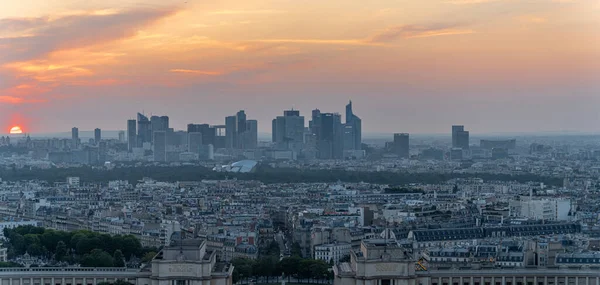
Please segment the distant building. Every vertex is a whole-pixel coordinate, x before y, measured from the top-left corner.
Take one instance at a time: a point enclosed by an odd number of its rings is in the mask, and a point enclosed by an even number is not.
[[[154,138],[153,150],[154,160],[155,161],[163,162],[166,161],[166,132],[164,131],[156,131],[153,136]]]
[[[189,133],[188,134],[188,152],[197,154],[200,152],[200,148],[202,145],[202,133],[198,132],[191,132]]]
[[[137,147],[137,131],[136,124],[137,124],[136,120],[128,120],[127,123],[127,130],[128,150],[130,152],[132,152],[133,148]]]
[[[100,141],[101,141],[102,137],[101,133],[101,129],[97,128],[94,131],[94,141],[97,146]]]
[[[152,134],[151,123],[149,119],[144,115],[138,112],[137,117],[137,132],[138,130],[137,139],[137,147],[143,147],[144,143],[151,143],[152,141]]]
[[[72,139],[71,137],[72,143],[72,148],[76,149],[77,148],[78,148],[80,143],[79,134],[79,130],[77,127],[73,127],[72,130]]]
[[[125,141],[125,132],[123,131],[119,131],[118,134],[118,140],[120,143],[124,143]]]
[[[482,149],[491,150],[495,148],[501,148],[509,150],[515,149],[516,147],[516,139],[500,140],[486,140],[482,139],[481,141],[480,139],[480,146]]]
[[[304,143],[304,117],[300,116],[300,112],[296,110],[285,110],[283,116],[278,116],[273,120],[272,129],[272,139],[276,150],[291,150],[297,153],[302,150]]]
[[[225,124],[226,131],[225,138],[225,147],[229,149],[255,149],[258,145],[258,122],[255,120],[248,120],[244,110],[240,110],[235,116],[230,116],[226,117]]]
[[[393,151],[398,157],[405,158],[409,158],[410,156],[409,141],[409,134],[407,133],[396,133],[395,135],[394,133]]]
[[[343,159],[343,129],[341,121],[341,115],[336,113],[323,113],[317,112],[317,116],[313,118],[312,126],[316,136],[317,159]],[[314,110],[312,115],[315,115]]]
[[[212,144],[213,146],[216,142],[216,135],[217,131],[216,128],[211,126],[207,124],[188,124],[187,126],[187,130],[188,134],[191,133],[200,133],[202,137],[202,145],[207,145]]]
[[[225,147],[229,149],[231,149],[235,148],[236,144],[237,133],[236,122],[237,121],[236,116],[229,116],[225,118],[226,135],[225,142]]]
[[[452,147],[455,148],[460,148],[465,150],[469,149],[469,132],[465,130],[464,126],[460,125],[455,125],[453,126],[452,127]]]
[[[348,140],[345,144],[344,150],[362,150],[362,120],[358,116],[353,113],[353,106],[351,100],[346,106],[345,126],[348,127],[344,129],[348,132],[348,137],[351,137],[353,142],[351,144]]]

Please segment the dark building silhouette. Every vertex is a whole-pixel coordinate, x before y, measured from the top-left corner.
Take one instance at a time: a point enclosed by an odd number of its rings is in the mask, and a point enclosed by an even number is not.
[[[101,133],[101,129],[97,128],[94,131],[94,141],[96,145],[98,145],[102,138]]]
[[[152,134],[151,123],[149,119],[144,115],[138,112],[137,117],[137,129],[138,133],[137,138],[137,145],[138,147],[142,147],[144,143],[148,142],[151,143],[152,141]]]
[[[127,132],[128,148],[129,152],[131,152],[133,148],[137,147],[137,131],[136,124],[137,124],[136,120],[128,120],[127,123]]]
[[[409,134],[407,133],[396,133],[395,135],[394,133],[393,151],[398,157],[405,158],[409,158],[410,154],[409,143]]]

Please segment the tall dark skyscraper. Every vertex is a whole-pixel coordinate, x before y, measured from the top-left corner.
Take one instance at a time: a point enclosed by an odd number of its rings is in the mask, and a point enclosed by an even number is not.
[[[74,148],[74,149],[79,147],[79,141],[80,143],[79,136],[79,131],[77,127],[73,127],[72,130],[72,148]]]
[[[151,123],[149,119],[144,115],[138,112],[137,117],[137,125],[138,125],[137,129],[138,133],[137,138],[137,145],[138,147],[142,147],[144,143],[148,142],[152,142],[152,134]]]
[[[127,123],[127,134],[128,146],[128,150],[130,153],[133,149],[133,148],[137,147],[137,137],[136,124],[137,124],[136,120],[128,120]]]
[[[101,129],[97,128],[94,131],[94,140],[96,145],[98,145],[102,138],[101,131]]]
[[[151,128],[152,132],[159,131],[167,131],[169,128],[169,117],[167,116],[151,116],[150,120]]]
[[[319,132],[316,133],[317,147],[317,157],[321,159],[339,159],[343,158],[343,126],[341,120],[341,115],[336,113],[320,113],[317,118],[313,119],[313,128]]]
[[[226,117],[225,127],[226,131],[226,143],[225,141],[226,148],[233,149],[253,149],[257,147],[258,141],[258,122],[255,120],[248,120],[245,111],[241,110],[234,116],[230,116]]]
[[[409,158],[410,154],[409,143],[409,134],[407,133],[396,133],[395,135],[394,133],[393,151],[398,157],[405,158]]]
[[[458,146],[457,137],[458,139],[458,132],[463,131],[464,131],[464,126],[460,125],[453,125],[452,128],[452,146],[453,148],[457,148]]]
[[[346,106],[345,128],[344,149],[347,150],[361,150],[362,144],[362,120],[357,116],[353,113],[352,102],[351,100]]]
[[[469,132],[465,130],[464,126],[460,125],[455,125],[453,126],[452,127],[452,147],[454,148],[469,149]]]
[[[301,151],[303,147],[304,137],[304,117],[300,116],[300,112],[296,110],[285,110],[283,116],[279,116],[274,119],[272,128],[273,140],[276,149],[285,150],[293,150],[297,152]]]
[[[188,124],[187,128],[187,132],[190,133],[200,133],[202,136],[202,145],[213,145],[213,147],[216,143],[215,141],[216,139],[216,128],[211,126],[207,124]]]
[[[237,135],[237,130],[236,126],[237,124],[237,120],[236,116],[227,116],[225,120],[226,136],[225,148],[232,149],[236,147]]]

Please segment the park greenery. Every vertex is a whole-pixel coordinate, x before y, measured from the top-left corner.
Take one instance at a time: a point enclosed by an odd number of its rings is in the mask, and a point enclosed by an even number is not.
[[[328,183],[340,181],[347,182],[361,182],[394,185],[407,185],[413,183],[420,183],[431,184],[442,183],[455,178],[480,178],[486,181],[515,181],[523,183],[532,181],[541,182],[551,186],[562,185],[562,179],[529,174],[514,175],[491,173],[423,173],[391,172],[381,171],[377,172],[355,171],[349,171],[342,169],[318,169],[274,168],[262,163],[256,170],[250,173],[236,173],[216,172],[209,168],[195,165],[165,166],[148,165],[144,166],[121,166],[110,169],[89,166],[62,168],[55,167],[47,169],[10,167],[0,168],[0,176],[3,180],[10,181],[36,180],[50,183],[59,182],[64,182],[66,177],[73,176],[80,177],[82,181],[96,183],[106,183],[113,180],[127,180],[134,185],[145,177],[150,177],[156,180],[169,182],[184,181],[219,180],[225,179],[254,180],[269,184],[278,183]]]
[[[314,282],[319,283],[322,281],[332,280],[333,276],[330,270],[332,264],[321,260],[300,258],[300,246],[296,243],[292,244],[291,257],[280,258],[280,251],[277,242],[273,242],[261,250],[261,256],[256,260],[245,258],[238,258],[231,260],[234,266],[233,279],[234,283],[241,281],[247,281],[255,278],[259,278],[266,283],[277,282],[281,276],[285,276],[289,282],[291,278],[295,278],[301,284],[304,280],[308,283]]]
[[[148,261],[158,249],[150,248],[144,248],[136,237],[131,235],[118,235],[114,236],[83,230],[68,232],[55,230],[32,226],[21,226],[13,229],[5,228],[4,235],[7,239],[8,257],[13,258],[24,254],[58,263],[79,264],[84,267],[126,267],[126,261],[135,258],[141,258],[141,262]]]

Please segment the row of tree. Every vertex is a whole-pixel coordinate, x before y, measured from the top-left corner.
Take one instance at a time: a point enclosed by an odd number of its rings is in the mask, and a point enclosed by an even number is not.
[[[322,260],[304,259],[296,256],[280,259],[274,256],[267,256],[255,260],[244,258],[238,258],[231,261],[234,266],[233,279],[234,283],[243,280],[251,278],[263,278],[266,283],[271,279],[275,279],[283,275],[289,278],[296,278],[300,284],[303,280],[307,281],[314,280],[329,280],[333,279],[333,274],[330,269],[332,265]]]
[[[119,235],[113,236],[84,230],[69,232],[55,230],[32,226],[21,226],[13,229],[5,228],[4,235],[8,240],[8,253],[9,259],[26,253],[31,256],[53,260],[57,262],[79,263],[83,266],[96,267],[120,267],[125,266],[125,261],[135,257],[147,259],[149,255],[153,255],[157,250],[153,248],[144,248],[136,237],[131,235]]]
[[[51,183],[64,181],[65,177],[76,176],[87,182],[105,183],[112,180],[129,180],[133,185],[146,176],[161,181],[197,181],[207,179],[216,179],[235,178],[243,180],[255,180],[267,183],[325,182],[334,182],[338,181],[351,182],[361,182],[396,185],[406,185],[412,183],[425,183],[432,184],[444,182],[454,178],[468,178],[477,177],[489,181],[515,181],[522,182],[537,181],[553,186],[562,186],[562,179],[558,178],[540,176],[532,174],[514,175],[491,173],[451,173],[447,174],[437,173],[408,173],[386,172],[369,172],[349,171],[341,169],[321,170],[307,170],[292,168],[273,168],[266,165],[260,165],[256,171],[249,173],[231,173],[215,172],[208,168],[200,166],[185,166],[173,167],[153,166],[131,167],[120,167],[109,170],[101,168],[84,167],[39,169],[31,168],[18,169],[13,167],[5,168],[0,168],[0,177],[8,181],[35,180],[45,181]]]

